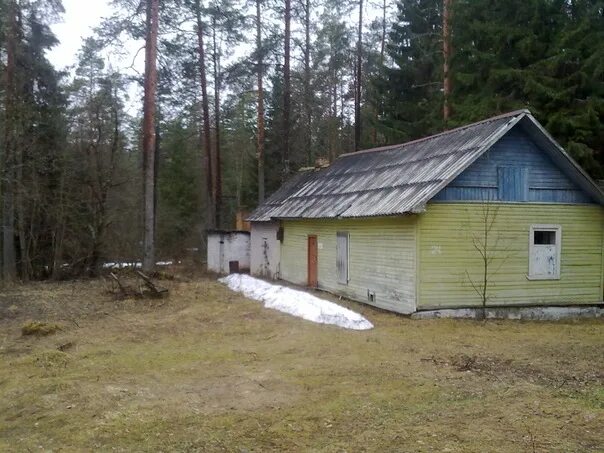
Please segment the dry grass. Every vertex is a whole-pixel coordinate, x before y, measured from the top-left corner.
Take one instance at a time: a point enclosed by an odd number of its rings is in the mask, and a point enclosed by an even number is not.
[[[414,321],[350,302],[346,304],[370,318],[376,329],[360,332],[309,323],[262,307],[203,277],[189,281],[165,280],[171,292],[169,299],[116,301],[104,292],[106,284],[96,281],[14,287],[0,294],[0,451],[54,450],[71,451],[111,450],[124,451],[524,451],[601,451],[604,444],[604,324],[600,321],[548,323],[435,320]],[[21,337],[20,327],[29,318],[62,325],[64,329],[49,337]]]
[[[30,321],[22,326],[21,331],[23,336],[33,335],[38,336],[45,336],[53,334],[62,329],[58,324],[50,324],[46,322],[34,321]]]

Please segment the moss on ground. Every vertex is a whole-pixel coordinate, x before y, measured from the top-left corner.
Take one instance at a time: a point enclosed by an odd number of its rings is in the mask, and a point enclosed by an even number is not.
[[[601,428],[604,417],[604,322],[596,321],[549,323],[499,321],[412,320],[353,303],[345,303],[368,318],[376,328],[360,332],[313,324],[262,307],[206,278],[189,281],[166,281],[171,297],[160,302],[138,301],[114,301],[105,294],[103,282],[34,285],[13,289],[18,295],[4,295],[7,304],[18,305],[19,317],[0,319],[0,451],[52,450],[77,451],[104,450],[135,451],[600,451],[604,438]],[[64,328],[51,337],[21,337],[22,318],[42,315],[46,322],[61,324]]]
[[[23,325],[21,329],[22,336],[27,336],[31,335],[36,336],[45,336],[53,334],[62,329],[58,324],[56,324],[38,321],[30,321]]]

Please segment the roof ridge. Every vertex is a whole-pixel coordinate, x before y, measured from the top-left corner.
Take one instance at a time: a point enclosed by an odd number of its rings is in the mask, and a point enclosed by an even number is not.
[[[428,136],[409,141],[407,142],[362,150],[341,154],[337,159],[368,153],[387,151],[400,147],[404,147],[408,145],[428,140],[445,135],[456,132],[472,127],[504,118],[517,116],[521,114],[532,114],[528,109],[519,109],[482,120],[447,130]]]

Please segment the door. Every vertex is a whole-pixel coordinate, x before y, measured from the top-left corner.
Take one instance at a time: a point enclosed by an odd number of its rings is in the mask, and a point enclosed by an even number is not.
[[[317,237],[313,235],[308,236],[308,254],[307,258],[308,268],[307,272],[308,278],[308,286],[315,289],[318,285],[318,258]]]
[[[228,262],[226,265],[225,262],[225,250],[224,237],[222,236],[220,237],[219,248],[219,273],[225,273],[227,272],[227,268]]]

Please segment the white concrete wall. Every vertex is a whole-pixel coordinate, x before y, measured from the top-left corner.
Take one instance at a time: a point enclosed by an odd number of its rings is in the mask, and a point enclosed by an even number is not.
[[[251,226],[251,274],[267,278],[275,279],[279,277],[280,267],[281,243],[277,238],[277,234],[280,226],[279,222],[253,222]]]
[[[213,232],[208,234],[208,244],[207,248],[208,252],[207,260],[208,266],[208,270],[219,273],[229,273],[229,261],[239,261],[239,265],[240,271],[249,271],[250,267],[250,234],[246,232]]]
[[[218,233],[208,233],[207,252],[207,265],[208,271],[215,272],[221,272],[220,251],[220,242],[222,239],[222,235]]]

